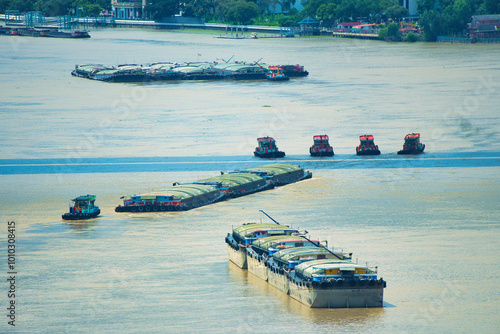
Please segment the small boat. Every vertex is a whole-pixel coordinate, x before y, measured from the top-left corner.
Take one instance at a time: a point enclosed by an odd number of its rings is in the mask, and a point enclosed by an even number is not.
[[[60,38],[89,38],[91,37],[86,30],[77,30],[70,32],[62,31],[55,29],[51,30],[50,30],[45,34],[44,35],[45,37]]]
[[[94,204],[96,197],[95,195],[83,195],[71,200],[73,201],[73,206],[70,205],[69,212],[62,215],[62,219],[67,220],[78,220],[89,219],[94,218],[100,214],[100,208]]]
[[[303,77],[308,76],[309,72],[305,70],[303,66],[297,64],[295,65],[273,65],[269,66],[269,70],[270,69],[280,68],[284,75],[290,78],[295,77]]]
[[[268,72],[266,74],[266,78],[271,81],[286,81],[290,80],[290,78],[284,74],[280,67],[276,67],[278,68],[269,68]]]
[[[277,148],[275,140],[271,137],[262,137],[257,139],[259,146],[255,148],[254,154],[256,157],[263,158],[281,158],[285,156],[285,152],[281,151]]]
[[[333,156],[334,154],[333,148],[329,143],[329,137],[326,135],[316,135],[314,136],[313,137],[314,143],[310,148],[310,155],[315,157],[322,156]]]
[[[420,133],[411,133],[413,134],[408,134],[404,137],[405,142],[403,146],[403,150],[398,151],[397,154],[400,155],[412,155],[419,154],[423,153],[423,152],[425,148],[425,144],[420,143]]]
[[[360,141],[360,145],[356,147],[356,154],[361,156],[362,155],[380,155],[380,151],[377,144],[376,146],[374,143],[374,139],[372,135],[362,135],[359,137]]]

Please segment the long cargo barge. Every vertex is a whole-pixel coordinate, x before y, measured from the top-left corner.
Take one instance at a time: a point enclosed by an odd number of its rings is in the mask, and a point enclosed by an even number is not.
[[[184,80],[268,80],[266,75],[270,70],[278,68],[288,77],[305,77],[310,73],[300,65],[272,65],[260,64],[256,62],[227,62],[222,63],[210,62],[186,62],[182,63],[172,62],[157,62],[145,66],[134,64],[124,64],[116,66],[105,66],[101,64],[89,64],[75,65],[74,70],[70,73],[74,76],[93,80],[109,82],[138,82],[161,81]]]
[[[352,262],[352,253],[345,253],[331,250],[325,245],[316,240],[307,239],[306,233],[275,222],[277,224],[249,223],[236,228],[226,236],[225,240],[228,246],[228,259],[242,269],[246,269],[251,273],[292,298],[311,308],[348,308],[383,307],[383,293],[386,283],[382,278],[378,278],[378,268]]]
[[[227,173],[190,183],[178,184],[154,192],[122,197],[123,203],[115,208],[115,212],[140,212],[163,211],[185,211],[227,199],[243,196],[270,189],[312,177],[311,173],[296,165],[274,164]]]

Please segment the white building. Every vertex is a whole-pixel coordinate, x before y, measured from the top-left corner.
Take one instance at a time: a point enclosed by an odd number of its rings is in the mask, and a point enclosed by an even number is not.
[[[146,0],[112,0],[111,3],[113,16],[117,19],[138,19],[143,17],[144,9],[146,5]]]
[[[409,16],[416,16],[417,14],[417,1],[419,0],[403,0],[403,7],[407,9],[409,12]]]

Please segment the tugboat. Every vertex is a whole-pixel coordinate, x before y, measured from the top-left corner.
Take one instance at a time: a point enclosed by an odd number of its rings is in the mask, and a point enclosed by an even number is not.
[[[89,219],[94,218],[100,214],[100,208],[94,204],[96,197],[95,195],[83,195],[71,200],[73,201],[73,206],[70,205],[69,212],[62,215],[62,219],[67,220],[76,220]]]
[[[360,141],[360,145],[356,147],[356,154],[361,156],[364,155],[380,155],[380,151],[377,144],[376,146],[374,143],[374,139],[372,135],[362,135],[359,137]]]
[[[425,148],[425,144],[420,143],[420,133],[411,133],[413,134],[408,134],[404,137],[405,142],[403,146],[403,150],[398,151],[397,154],[400,155],[419,154],[423,153],[423,152]]]
[[[314,143],[310,148],[310,155],[315,157],[320,156],[333,156],[334,154],[333,148],[329,143],[329,137],[326,135],[316,135],[314,136],[313,137]]]
[[[270,69],[280,68],[284,75],[290,78],[291,77],[303,77],[308,76],[309,72],[305,70],[303,66],[296,64],[298,65],[275,65],[269,66],[269,70]]]
[[[271,81],[286,81],[290,80],[290,78],[284,74],[284,73],[281,67],[277,67],[273,68],[270,67],[267,73],[266,74],[266,78]]]
[[[257,139],[258,141],[259,147],[256,147],[254,154],[256,157],[263,158],[281,158],[285,156],[285,152],[281,151],[279,151],[276,145],[275,140],[271,137],[262,137]]]

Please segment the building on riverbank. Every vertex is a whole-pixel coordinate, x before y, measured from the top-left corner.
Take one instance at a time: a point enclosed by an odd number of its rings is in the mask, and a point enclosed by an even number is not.
[[[471,22],[468,26],[469,30],[469,36],[472,41],[500,42],[500,15],[479,15],[477,16],[472,16]]]
[[[111,3],[113,17],[117,19],[139,19],[144,17],[144,8],[146,5],[146,0],[112,0]]]

